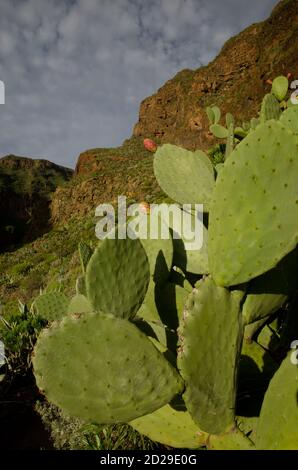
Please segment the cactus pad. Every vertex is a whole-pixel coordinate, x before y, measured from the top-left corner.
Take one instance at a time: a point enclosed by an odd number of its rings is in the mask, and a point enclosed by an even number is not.
[[[129,423],[137,431],[153,440],[168,446],[176,448],[182,448],[196,449],[205,445],[208,435],[200,430],[194,423],[187,411],[177,410],[168,404],[152,413],[137,419]]]
[[[207,442],[207,448],[210,450],[253,450],[255,447],[252,441],[241,431],[235,426],[231,431],[223,434],[214,435],[210,435]]]
[[[252,280],[249,284],[247,290],[247,296],[243,308],[243,315],[245,323],[250,323],[275,313],[284,303],[289,295],[291,295],[298,286],[298,282],[296,276],[298,261],[298,248],[296,248],[282,259],[275,268],[260,276]]]
[[[130,318],[134,316],[144,299],[147,289],[150,277],[148,260],[144,249],[140,240],[120,239],[116,236],[115,240],[106,238],[96,250],[90,259],[87,269],[86,276],[87,295],[95,311],[101,311],[125,318]]]
[[[152,412],[168,403],[183,388],[183,383],[178,374],[151,342],[136,326],[126,320],[114,317],[88,313],[81,316],[66,317],[60,325],[54,325],[42,333],[37,342],[34,353],[33,364],[38,386],[52,402],[72,416],[98,423],[107,423],[126,422]]]
[[[239,144],[226,162],[217,179],[210,214],[208,247],[210,270],[217,284],[229,286],[245,282],[271,269],[288,253],[295,248],[298,238],[298,188],[297,184],[298,160],[296,156],[298,145],[297,138],[279,122],[271,121],[260,126]],[[289,210],[283,210],[286,203]]]
[[[214,187],[214,175],[206,161],[207,156],[202,157],[198,151],[194,153],[179,147],[169,144],[165,144],[160,147],[155,154],[154,163],[154,170],[157,181],[164,192],[170,197],[181,204],[208,204]]]
[[[210,126],[210,130],[216,138],[218,138],[223,139],[228,137],[228,130],[223,126],[219,124],[214,124]]]
[[[236,376],[242,338],[242,331],[240,305],[241,294],[237,291],[232,293],[221,287],[217,287],[210,278],[198,282],[197,287],[188,298],[185,308],[183,321],[179,331],[180,339],[180,345],[178,357],[178,366],[186,384],[186,390],[184,394],[184,398],[187,408],[195,422],[203,431],[213,434],[225,432],[233,426],[236,389]]]
[[[298,134],[298,106],[296,105],[289,108],[285,111],[282,114],[280,118],[280,122],[289,129],[295,134]]]
[[[272,93],[279,101],[283,101],[286,97],[288,90],[289,84],[288,79],[284,76],[279,76],[274,79],[272,85]]]
[[[62,318],[66,314],[68,305],[69,304],[69,300],[63,293],[59,292],[53,292],[55,291],[43,294],[36,298],[36,299],[32,305],[32,307],[39,316],[44,319],[50,321],[58,320]]]
[[[82,294],[78,294],[71,299],[67,309],[67,314],[83,313],[92,312],[92,307],[88,299],[83,295]]]
[[[279,119],[281,112],[278,100],[277,100],[273,94],[267,94],[263,99],[260,114],[260,119],[261,123],[265,123],[266,121],[274,119],[277,120]]]
[[[257,433],[256,445],[258,449],[273,450],[298,450],[298,430],[297,426],[298,418],[297,395],[298,385],[298,366],[293,364],[290,359],[290,353],[284,360],[272,379],[265,395],[260,415]]]

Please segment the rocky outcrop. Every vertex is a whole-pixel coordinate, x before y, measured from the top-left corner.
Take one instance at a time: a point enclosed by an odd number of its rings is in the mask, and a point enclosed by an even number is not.
[[[292,73],[293,78],[298,79],[298,63],[297,59],[298,41],[298,0],[283,0],[274,9],[269,19],[261,23],[252,25],[237,36],[232,38],[225,44],[220,53],[209,65],[194,71],[188,70],[183,70],[170,80],[152,96],[145,99],[140,105],[139,120],[133,130],[133,136],[158,138],[162,142],[174,143],[191,149],[198,148],[206,149],[216,141],[208,132],[208,122],[205,112],[205,106],[215,103],[221,107],[223,113],[230,112],[236,116],[241,122],[257,114],[259,104],[265,90],[271,88],[265,81],[280,74]]]
[[[126,140],[121,147],[110,149],[97,149],[89,150],[81,154],[76,165],[74,178],[66,187],[58,188],[53,196],[51,207],[53,225],[66,222],[73,217],[82,217],[90,214],[94,215],[95,208],[101,203],[112,203],[116,206],[118,195],[124,195],[131,201],[138,201],[143,200],[152,201],[159,197],[161,193],[153,173],[152,162],[152,154],[144,149],[142,139],[134,138]]]

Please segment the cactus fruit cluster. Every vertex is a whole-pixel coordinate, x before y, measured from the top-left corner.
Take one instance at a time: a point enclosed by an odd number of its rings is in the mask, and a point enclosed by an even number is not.
[[[238,127],[232,115],[226,114],[226,126],[220,125],[221,113],[217,106],[207,108],[211,131],[218,138],[226,139],[225,159],[218,168],[201,150],[193,152],[168,144],[158,147],[154,156],[154,170],[157,181],[166,194],[179,204],[204,204],[204,244],[199,250],[189,250],[185,238],[174,238],[172,226],[168,225],[168,239],[104,239],[94,251],[80,243],[82,274],[78,280],[76,295],[68,301],[62,294],[44,294],[35,300],[34,309],[50,322],[40,335],[34,351],[33,362],[37,385],[49,400],[69,414],[96,423],[128,423],[143,434],[161,443],[177,448],[240,449],[298,449],[298,366],[292,360],[291,346],[298,337],[298,184],[298,106],[287,106],[288,81],[284,76],[273,81],[271,93],[265,96],[258,117]]]

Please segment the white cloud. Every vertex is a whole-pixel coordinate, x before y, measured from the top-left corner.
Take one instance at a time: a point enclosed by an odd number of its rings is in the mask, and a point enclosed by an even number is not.
[[[137,121],[139,104],[142,99],[152,93],[182,68],[196,68],[212,59],[227,38],[251,23],[265,18],[277,0],[251,0],[249,9],[245,0],[54,0],[12,0],[1,2],[0,31],[0,79],[6,83],[6,104],[0,106],[0,124],[1,128],[0,155],[11,153],[36,157],[42,156],[58,163],[74,166],[78,154],[87,148],[100,146],[105,147],[118,145],[131,134],[133,124]]]

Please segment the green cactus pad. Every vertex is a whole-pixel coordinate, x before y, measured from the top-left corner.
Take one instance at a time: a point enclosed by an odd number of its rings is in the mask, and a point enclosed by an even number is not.
[[[251,129],[255,130],[260,123],[260,119],[258,118],[252,118],[250,122]]]
[[[253,340],[255,335],[262,327],[267,321],[269,317],[265,317],[260,320],[258,320],[245,326],[244,331],[244,339],[245,341],[250,342]]]
[[[168,403],[183,388],[183,382],[175,370],[141,331],[134,325],[126,320],[110,316],[89,313],[81,316],[66,317],[60,325],[55,324],[40,335],[35,348],[33,360],[34,370],[38,386],[49,400],[64,410],[71,416],[76,416],[84,420],[104,424],[130,421],[138,417],[152,412]]]
[[[231,113],[227,113],[226,116],[226,125],[228,129],[232,124],[234,126],[235,125],[235,121],[233,115]]]
[[[238,386],[238,397],[242,399],[238,401],[238,407],[245,415],[246,407],[249,406],[251,411],[255,407],[254,411],[257,413],[258,403],[258,397],[262,398],[269,381],[278,367],[278,365],[268,352],[254,341],[248,343],[244,341],[242,346],[241,355],[239,363]]]
[[[78,249],[79,249],[79,253],[81,264],[82,270],[84,274],[85,274],[88,263],[91,257],[93,252],[89,245],[83,242],[79,242]]]
[[[224,139],[228,137],[228,130],[223,126],[219,124],[214,124],[210,126],[210,130],[216,138]]]
[[[276,332],[269,326],[271,325],[265,325],[261,330],[258,335],[256,340],[259,345],[263,348],[269,351],[274,353],[278,348],[280,345],[280,339]]]
[[[271,269],[288,253],[295,248],[298,238],[298,187],[297,183],[298,163],[296,156],[298,145],[297,138],[279,122],[271,121],[260,126],[239,144],[226,162],[216,181],[209,221],[209,234],[208,243],[210,271],[218,285],[227,286],[241,284]],[[283,209],[287,204],[287,212]]]
[[[244,138],[247,136],[248,132],[246,131],[241,127],[237,126],[234,131],[234,134],[239,137]]]
[[[144,299],[150,279],[149,264],[145,251],[139,239],[118,239],[117,234],[115,239],[105,238],[101,244],[95,251],[88,264],[86,275],[86,283],[88,298],[95,311],[107,312],[119,317],[126,318],[132,318],[138,310]]]
[[[283,101],[286,97],[288,91],[289,83],[288,79],[284,76],[279,76],[274,79],[272,85],[272,93],[279,101]]]
[[[201,150],[196,150],[193,152],[195,156],[198,156],[202,162],[206,164],[206,165],[209,169],[212,174],[214,173],[214,171],[212,163],[210,159],[207,155],[206,153]]]
[[[213,110],[212,107],[208,107],[207,106],[206,111],[209,121],[210,124],[214,124],[215,122],[215,115]]]
[[[231,431],[223,434],[214,435],[210,435],[207,442],[207,448],[210,450],[253,450],[255,447],[252,441],[241,431],[235,426]]]
[[[199,203],[208,205],[214,186],[214,175],[205,161],[198,152],[194,153],[179,147],[169,144],[165,144],[158,148],[154,158],[154,170],[156,178],[163,191],[174,200],[182,204],[192,204]]]
[[[171,447],[180,448],[196,449],[205,445],[208,437],[208,435],[200,430],[194,423],[187,411],[177,410],[168,404],[152,413],[137,419],[129,423],[132,427],[142,434],[148,437],[152,440]]]
[[[217,124],[220,120],[221,116],[221,112],[219,107],[215,105],[213,105],[212,108],[212,110],[214,114],[214,123]]]
[[[80,294],[78,294],[71,299],[67,309],[67,314],[83,313],[92,312],[92,307],[89,301],[84,295]]]
[[[251,323],[275,313],[284,303],[289,295],[298,287],[298,282],[296,278],[296,275],[298,263],[298,249],[296,248],[282,259],[275,268],[260,276],[252,280],[249,284],[247,290],[247,296],[243,308],[243,317],[246,324]]]
[[[37,315],[46,320],[51,321],[58,320],[62,318],[66,314],[69,302],[69,299],[62,293],[57,291],[53,292],[55,291],[43,294],[36,298],[32,305],[32,307],[37,314]]]
[[[291,363],[291,353],[284,360],[272,379],[265,395],[260,415],[257,433],[256,445],[258,449],[267,450],[298,450],[298,429],[297,425],[298,419],[297,393],[298,387],[298,366]]]
[[[265,122],[273,119],[278,120],[280,116],[281,112],[281,111],[278,100],[274,97],[271,93],[266,95],[263,99],[260,114],[260,119],[261,123],[265,123]]]
[[[286,127],[291,130],[294,134],[298,135],[298,106],[296,105],[294,106],[289,108],[285,111],[282,114],[280,118],[280,122]]]
[[[204,431],[213,434],[223,433],[234,425],[234,413],[236,389],[236,380],[237,366],[240,353],[242,337],[242,331],[240,305],[241,294],[236,291],[232,293],[222,287],[217,287],[210,278],[198,282],[197,287],[188,298],[184,312],[184,320],[179,330],[180,342],[180,347],[178,351],[178,367],[186,383],[186,390],[184,394],[184,398],[187,408],[196,424]]]

